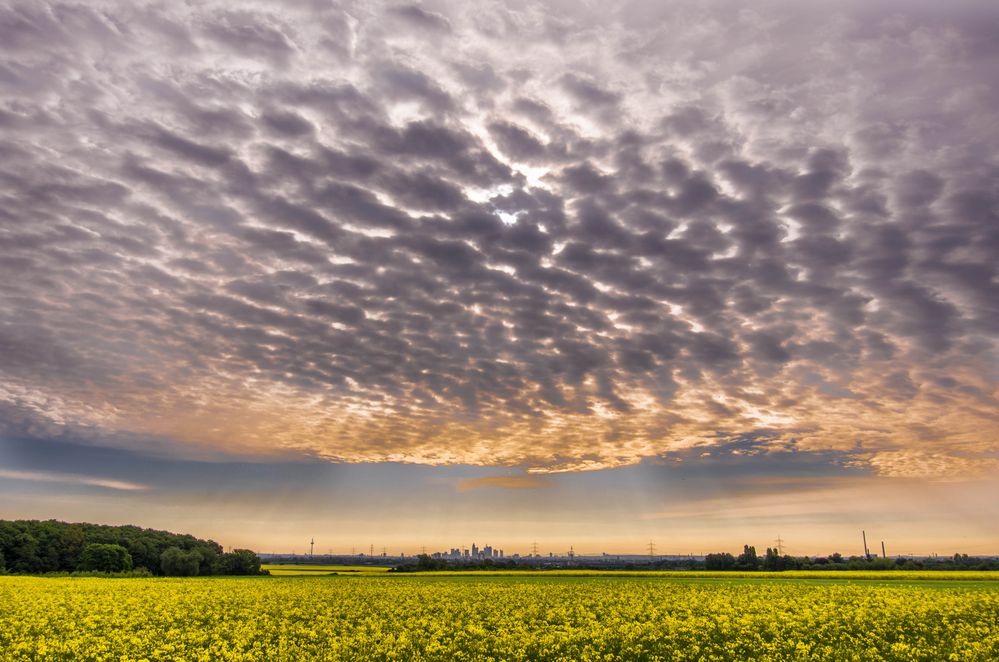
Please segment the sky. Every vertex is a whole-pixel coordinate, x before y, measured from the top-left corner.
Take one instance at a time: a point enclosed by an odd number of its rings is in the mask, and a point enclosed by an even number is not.
[[[988,1],[534,2],[68,2],[0,0],[0,517],[122,523],[187,532],[259,551],[363,551],[407,552],[488,543],[507,552],[629,553],[699,554],[771,546],[779,535],[790,554],[862,553],[861,530],[892,554],[999,553],[999,92],[999,7]]]

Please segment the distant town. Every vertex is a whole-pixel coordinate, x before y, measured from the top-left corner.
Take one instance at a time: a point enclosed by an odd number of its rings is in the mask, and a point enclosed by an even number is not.
[[[624,561],[641,562],[690,559],[703,560],[704,556],[690,554],[684,555],[656,554],[655,543],[649,542],[649,552],[644,554],[610,554],[603,552],[596,554],[577,554],[572,546],[564,552],[540,552],[538,543],[532,543],[530,552],[525,554],[515,553],[507,555],[503,549],[487,544],[480,547],[474,542],[469,546],[452,547],[443,551],[428,551],[424,548],[419,554],[391,553],[383,546],[379,552],[374,545],[370,545],[367,552],[354,550],[349,554],[335,554],[331,549],[327,554],[315,553],[315,540],[309,543],[309,552],[305,553],[259,553],[260,558],[270,561],[276,560],[330,562],[349,561],[353,563],[377,562],[381,563],[403,561],[424,555],[434,560],[473,563],[489,560],[494,561],[508,560],[529,562],[558,561],[578,561],[619,563]]]
[[[310,541],[308,553],[258,553],[264,563],[285,563],[337,565],[388,565],[401,569],[439,569],[484,567],[553,569],[562,568],[588,568],[603,569],[626,568],[747,570],[825,569],[913,569],[991,568],[999,565],[999,557],[984,555],[978,556],[956,553],[951,555],[925,554],[901,554],[888,556],[883,541],[877,553],[868,548],[865,533],[861,553],[845,556],[837,552],[826,555],[796,556],[785,553],[784,540],[778,536],[773,547],[766,547],[764,554],[758,554],[754,546],[744,544],[742,554],[734,555],[726,552],[699,554],[659,554],[654,541],[649,541],[646,553],[577,553],[572,546],[566,551],[540,551],[538,543],[533,543],[529,552],[508,554],[502,548],[474,543],[436,551],[423,550],[418,554],[391,553],[383,546],[379,552],[373,544],[365,551],[352,550],[350,554],[336,553],[315,553],[315,541]]]
[[[691,559],[703,561],[704,555],[616,554],[601,553],[597,554],[578,554],[571,550],[561,553],[549,552],[545,554],[505,554],[504,550],[485,546],[479,549],[474,545],[470,548],[454,548],[444,551],[412,554],[383,552],[372,554],[363,552],[351,554],[315,553],[257,553],[260,558],[270,563],[281,561],[296,562],[337,563],[346,562],[363,564],[368,563],[388,563],[413,559],[424,554],[432,559],[457,562],[506,561],[512,560],[525,562],[564,561],[585,561],[614,563],[625,561],[641,562]]]

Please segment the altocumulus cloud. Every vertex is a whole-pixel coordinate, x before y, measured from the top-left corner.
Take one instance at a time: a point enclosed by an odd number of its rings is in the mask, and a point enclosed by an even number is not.
[[[216,451],[317,457],[340,461],[496,464],[550,471],[610,467],[721,444],[732,436],[765,429],[765,443],[806,452],[842,452],[885,473],[951,476],[993,470],[998,442],[999,202],[996,125],[999,15],[993,3],[826,3],[636,2],[590,8],[576,4],[300,2],[265,3],[11,2],[0,7],[0,433],[21,438],[71,438],[112,445],[149,444],[169,453]]]

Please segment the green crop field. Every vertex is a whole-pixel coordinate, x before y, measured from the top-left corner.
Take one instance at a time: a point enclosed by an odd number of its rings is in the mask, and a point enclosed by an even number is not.
[[[999,585],[994,574],[948,579],[939,572],[932,581],[902,573],[833,578],[755,576],[751,577],[529,573],[430,576],[359,573],[352,575],[237,578],[135,579],[0,577],[0,660],[746,660],[999,660]]]
[[[280,576],[316,576],[349,573],[378,574],[385,573],[391,568],[387,566],[351,565],[291,564],[262,564],[262,569],[267,570],[271,575]]]

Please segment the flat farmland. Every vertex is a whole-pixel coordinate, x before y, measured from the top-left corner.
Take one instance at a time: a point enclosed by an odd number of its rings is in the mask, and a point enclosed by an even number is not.
[[[486,660],[999,660],[999,586],[995,574],[969,573],[948,579],[940,572],[931,579],[896,572],[847,576],[743,576],[585,573],[556,575],[546,573],[434,575],[355,574],[243,578],[132,579],[0,577],[0,657],[5,660]]]
[[[343,573],[350,574],[380,574],[388,572],[390,566],[347,565],[299,564],[262,564],[262,569],[267,570],[272,576],[315,576],[339,574]]]

